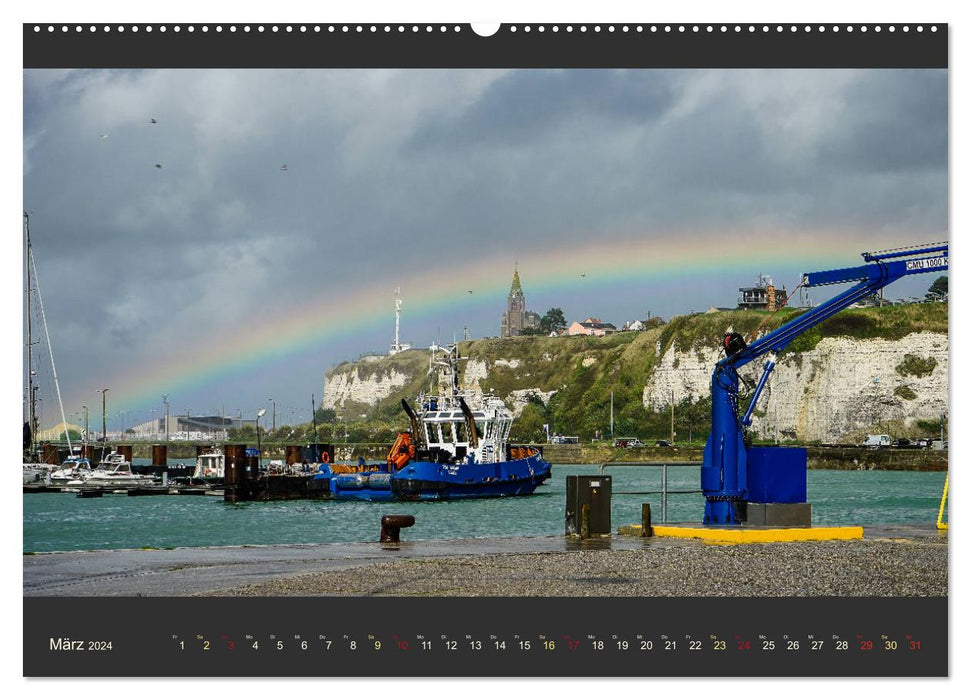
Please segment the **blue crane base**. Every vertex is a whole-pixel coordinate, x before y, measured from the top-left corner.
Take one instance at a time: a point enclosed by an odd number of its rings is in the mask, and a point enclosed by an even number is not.
[[[736,476],[734,489],[729,490],[723,487],[724,471],[711,465],[707,458],[703,464],[701,482],[706,499],[704,524],[721,525],[741,524],[746,518],[746,503],[779,504],[805,504],[807,500],[807,452],[805,448],[765,446],[743,448],[740,461],[745,465],[744,470]],[[706,459],[709,452],[706,447]]]

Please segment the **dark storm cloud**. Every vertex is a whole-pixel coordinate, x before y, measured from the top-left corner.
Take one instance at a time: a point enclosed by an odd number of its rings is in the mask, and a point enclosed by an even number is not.
[[[819,160],[828,165],[831,170],[845,172],[847,168],[857,172],[886,174],[924,170],[939,170],[947,157],[947,124],[942,109],[947,97],[947,79],[945,73],[939,72],[930,77],[926,71],[877,71],[870,80],[860,82],[857,88],[847,94],[845,107],[835,118],[832,137],[821,147]]]
[[[654,77],[643,71],[589,70],[524,70],[506,74],[484,89],[479,99],[454,112],[447,110],[433,116],[416,131],[410,145],[413,149],[435,151],[445,148],[460,153],[470,149],[517,146],[547,139],[550,134],[556,134],[564,124],[587,124],[593,133],[634,123],[644,125],[662,114],[674,101],[678,73]]]
[[[886,231],[916,236],[947,231],[947,74],[942,71],[339,71],[26,71],[24,79],[24,207],[31,211],[37,256],[56,348],[63,348],[64,377],[110,375],[109,368],[144,365],[214,328],[237,329],[278,316],[311,298],[342,297],[359,285],[419,284],[423,275],[446,274],[450,266],[505,251],[511,260],[535,250],[597,240],[608,246],[631,236],[689,235],[694,231],[851,228],[872,234],[879,245]],[[642,302],[605,296],[588,302],[619,319],[643,313]],[[711,292],[686,280],[676,297],[689,308],[708,308]],[[473,322],[472,333],[495,334],[499,310]],[[276,383],[307,386],[278,367],[266,369]],[[436,331],[433,325],[412,330],[411,340],[424,344]],[[320,367],[340,359],[323,348]],[[671,302],[661,315],[685,311]]]

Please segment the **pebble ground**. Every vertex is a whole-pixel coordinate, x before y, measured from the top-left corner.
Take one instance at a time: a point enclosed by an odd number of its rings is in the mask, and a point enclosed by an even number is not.
[[[843,541],[728,545],[715,545],[692,541],[633,550],[599,550],[416,558],[288,577],[227,590],[210,591],[203,595],[264,596],[777,596],[946,596],[948,592],[947,536],[932,536],[924,538],[892,538]]]

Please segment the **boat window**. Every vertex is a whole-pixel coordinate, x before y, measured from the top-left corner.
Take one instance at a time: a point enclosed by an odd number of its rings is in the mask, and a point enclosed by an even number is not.
[[[456,423],[449,423],[449,427],[446,431],[446,437],[450,440],[447,440],[453,443],[457,442],[456,431],[455,432],[456,427]]]
[[[439,443],[439,444],[443,442],[442,431],[442,427],[440,423],[435,426],[435,434],[436,438],[435,442]]]
[[[463,422],[459,424],[457,429],[458,433],[458,442],[466,443],[470,442],[468,432],[467,424]]]

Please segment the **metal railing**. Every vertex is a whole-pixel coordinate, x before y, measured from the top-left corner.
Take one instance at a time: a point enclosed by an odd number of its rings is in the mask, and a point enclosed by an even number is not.
[[[671,490],[667,488],[668,483],[667,472],[668,466],[683,466],[700,467],[703,462],[647,462],[625,461],[604,462],[600,466],[600,473],[604,474],[607,467],[616,466],[661,467],[661,489],[653,491],[614,491],[613,495],[654,495],[661,494],[662,498],[661,509],[661,522],[667,522],[667,495],[691,494],[702,493],[702,489],[684,490]]]

